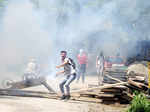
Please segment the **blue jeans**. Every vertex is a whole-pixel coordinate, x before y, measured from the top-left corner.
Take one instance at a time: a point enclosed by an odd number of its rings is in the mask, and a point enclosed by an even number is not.
[[[66,89],[66,95],[70,95],[70,87],[69,86],[71,82],[75,80],[76,76],[76,73],[73,74],[65,76],[67,77],[59,84],[59,85],[61,93],[63,94],[61,95],[65,95],[64,89],[64,85]]]
[[[81,64],[79,68],[79,72],[77,76],[77,83],[82,75],[82,83],[84,83],[85,79],[86,66],[86,64]]]

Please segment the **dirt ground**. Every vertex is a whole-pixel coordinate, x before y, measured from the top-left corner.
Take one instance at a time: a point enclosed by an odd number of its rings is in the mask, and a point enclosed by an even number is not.
[[[116,104],[112,105],[106,105],[98,103],[85,102],[79,101],[72,101],[74,100],[64,101],[51,99],[41,98],[22,97],[3,96],[0,96],[0,106],[1,112],[61,112],[59,111],[64,112],[121,112],[127,107],[124,105],[120,105]],[[74,81],[71,86],[72,90],[71,91],[82,89],[88,87],[88,84],[96,85],[97,83],[97,77],[95,76],[88,76],[86,77],[86,81],[83,85],[81,82],[77,83]],[[57,85],[61,78],[60,76],[59,78],[58,78],[51,80],[49,78],[48,83],[54,88],[55,88],[59,85]],[[39,87],[35,87],[24,89],[26,90],[43,91],[47,91],[47,89],[42,86],[37,86]],[[58,88],[54,90],[56,90],[59,94]]]

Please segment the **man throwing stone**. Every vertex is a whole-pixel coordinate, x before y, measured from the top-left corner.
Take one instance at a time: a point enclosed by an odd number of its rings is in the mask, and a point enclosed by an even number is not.
[[[75,64],[73,60],[71,58],[67,58],[67,52],[65,51],[61,51],[61,58],[62,64],[57,66],[56,67],[56,68],[60,68],[63,67],[64,69],[64,70],[57,73],[56,72],[57,76],[59,74],[65,74],[65,78],[59,85],[62,96],[61,97],[62,101],[64,99],[70,99],[70,89],[69,85],[73,82],[71,81],[74,81],[76,77],[75,66]],[[65,94],[64,87],[66,88],[66,92]]]

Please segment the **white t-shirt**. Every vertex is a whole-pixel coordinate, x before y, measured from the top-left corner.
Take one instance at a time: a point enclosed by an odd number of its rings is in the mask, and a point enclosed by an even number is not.
[[[77,71],[72,67],[71,62],[69,59],[70,58],[66,58],[65,57],[64,62],[68,62],[68,63],[64,65],[65,76],[66,75],[68,75],[73,74]]]

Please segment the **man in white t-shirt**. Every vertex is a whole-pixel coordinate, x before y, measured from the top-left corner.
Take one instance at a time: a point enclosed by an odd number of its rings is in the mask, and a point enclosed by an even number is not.
[[[67,52],[65,51],[61,51],[61,58],[62,64],[55,67],[58,68],[64,67],[64,70],[57,73],[56,72],[57,76],[59,74],[65,74],[66,77],[65,78],[59,85],[62,96],[61,97],[62,101],[64,99],[70,99],[70,89],[69,84],[70,86],[71,82],[75,80],[76,76],[75,64],[72,59],[68,58],[67,57]],[[64,90],[64,86],[66,89],[66,95],[64,91]]]

